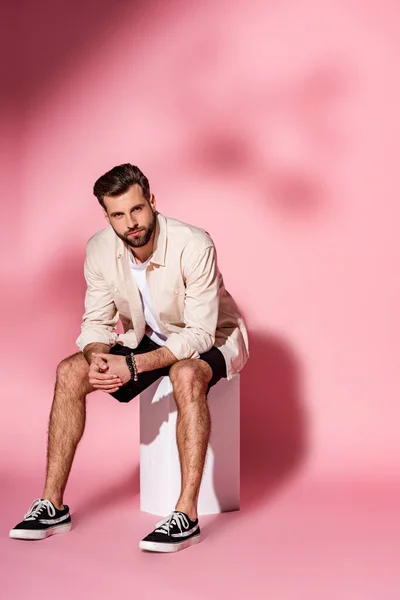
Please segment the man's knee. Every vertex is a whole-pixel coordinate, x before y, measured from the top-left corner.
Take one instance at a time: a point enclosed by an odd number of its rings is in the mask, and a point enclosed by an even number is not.
[[[58,381],[62,380],[70,382],[74,380],[80,382],[88,378],[89,367],[87,362],[85,358],[81,352],[75,354],[64,359],[58,364],[56,372]]]
[[[212,369],[206,362],[200,359],[189,359],[179,361],[171,367],[169,375],[175,392],[181,392],[186,393],[195,392],[196,397],[199,392],[204,392],[207,388],[208,384],[212,377]]]

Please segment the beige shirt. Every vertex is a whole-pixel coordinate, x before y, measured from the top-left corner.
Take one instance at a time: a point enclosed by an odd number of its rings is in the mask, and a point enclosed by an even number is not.
[[[217,265],[216,249],[210,235],[201,229],[164,216],[157,212],[157,220],[153,254],[146,270],[147,284],[160,330],[167,337],[166,346],[178,360],[196,358],[214,345],[220,349],[226,361],[228,380],[242,369],[248,359],[248,339],[245,324],[232,297],[226,290]],[[80,350],[90,343],[99,342],[112,345],[118,342],[135,350],[145,334],[146,325],[140,293],[130,271],[129,250],[110,226],[95,234],[87,243],[84,271],[87,287],[81,333],[76,342]],[[124,333],[119,335],[115,329],[120,318]]]

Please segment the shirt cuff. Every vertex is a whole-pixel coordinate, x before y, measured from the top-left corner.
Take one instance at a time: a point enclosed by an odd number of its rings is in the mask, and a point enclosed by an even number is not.
[[[88,344],[93,343],[100,343],[112,346],[116,343],[118,338],[118,334],[112,332],[93,330],[89,330],[81,333],[76,342],[77,347],[83,352],[83,350]]]
[[[178,333],[172,333],[167,339],[165,343],[165,347],[167,347],[177,359],[177,360],[181,360],[193,358],[199,358],[200,355],[199,352],[194,349],[184,340],[182,335]]]

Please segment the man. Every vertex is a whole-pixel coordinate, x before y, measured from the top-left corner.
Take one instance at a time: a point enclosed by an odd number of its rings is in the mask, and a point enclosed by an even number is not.
[[[222,378],[230,379],[242,369],[248,358],[248,345],[246,328],[233,299],[226,290],[217,265],[216,251],[212,239],[204,230],[163,216],[156,209],[156,203],[147,179],[137,166],[126,164],[113,168],[95,182],[94,191],[110,226],[90,238],[86,249],[85,272],[87,287],[82,329],[76,343],[80,351],[59,363],[49,426],[46,480],[42,496],[32,504],[23,521],[10,531],[10,538],[40,539],[72,529],[69,507],[63,504],[63,497],[76,449],[84,431],[86,395],[95,390],[103,390],[121,402],[128,402],[162,376],[170,375],[178,410],[177,438],[182,478],[181,492],[174,511],[140,542],[140,549],[167,552],[180,550],[200,541],[200,531],[197,512],[198,497],[210,433],[210,417],[207,401],[208,390]],[[125,333],[118,335],[115,329],[120,318]]]

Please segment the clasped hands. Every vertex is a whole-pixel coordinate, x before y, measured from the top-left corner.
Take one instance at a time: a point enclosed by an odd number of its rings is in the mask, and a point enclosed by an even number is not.
[[[100,390],[110,393],[116,392],[119,388],[131,379],[131,374],[125,360],[125,356],[99,353],[93,353],[89,367],[89,381],[94,388]]]

